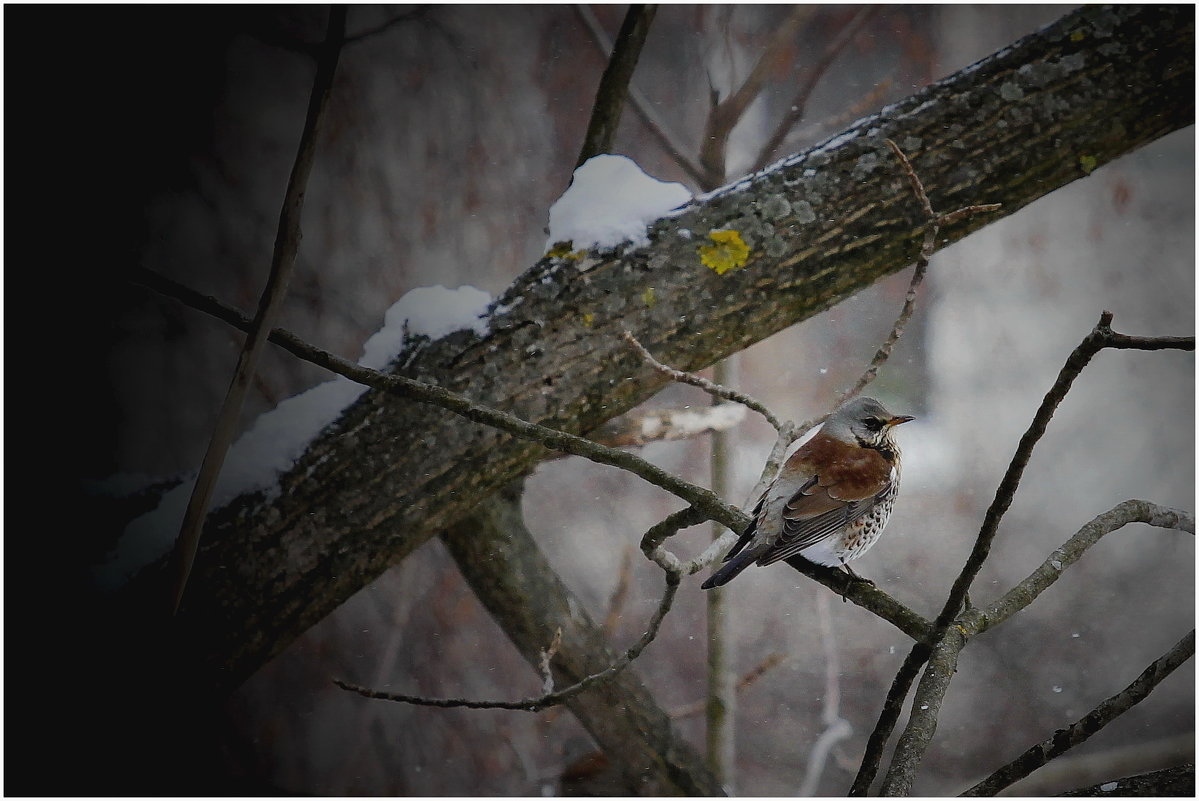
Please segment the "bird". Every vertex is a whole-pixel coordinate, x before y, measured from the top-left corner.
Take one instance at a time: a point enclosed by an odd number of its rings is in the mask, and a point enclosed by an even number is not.
[[[842,568],[855,579],[863,580],[847,564],[862,555],[877,542],[891,514],[898,491],[901,467],[900,450],[893,434],[895,426],[916,419],[909,415],[893,415],[877,400],[862,395],[843,402],[830,415],[819,432],[791,455],[756,504],[751,521],[724,559],[724,565],[700,585],[706,590],[726,584],[752,564],[763,566],[797,555],[821,565]]]

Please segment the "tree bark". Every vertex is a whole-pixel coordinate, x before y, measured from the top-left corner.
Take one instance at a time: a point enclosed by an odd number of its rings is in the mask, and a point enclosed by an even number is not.
[[[627,328],[661,360],[687,370],[699,369],[811,316],[908,264],[919,248],[924,220],[884,139],[892,138],[909,154],[938,210],[1001,201],[996,219],[1193,120],[1193,12],[1186,6],[1086,7],[937,84],[875,114],[834,139],[689,205],[681,214],[652,225],[648,247],[543,259],[518,278],[496,306],[486,338],[462,331],[408,351],[399,371],[534,421],[572,432],[588,432],[655,394],[666,380],[629,351],[619,334]],[[544,449],[430,406],[411,403],[369,391],[317,439],[281,482],[278,497],[246,496],[210,514],[185,601],[165,638],[155,643],[184,667],[191,691],[205,697],[226,693],[347,598],[546,455]],[[166,607],[161,561],[140,573],[102,614],[132,627],[131,638],[164,622],[154,610]],[[735,229],[751,249],[745,265],[720,275],[703,264],[698,250],[713,230]],[[945,229],[938,247],[954,242],[994,218],[980,214]]]

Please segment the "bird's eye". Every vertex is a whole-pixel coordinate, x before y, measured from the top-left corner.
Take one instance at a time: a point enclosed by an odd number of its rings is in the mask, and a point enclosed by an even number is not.
[[[864,424],[868,430],[876,432],[881,430],[884,425],[884,421],[876,417],[871,417],[864,420]]]

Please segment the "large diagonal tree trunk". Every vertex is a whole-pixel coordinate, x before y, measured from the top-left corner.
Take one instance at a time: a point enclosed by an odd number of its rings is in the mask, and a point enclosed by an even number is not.
[[[462,331],[421,348],[402,371],[531,420],[573,432],[587,432],[659,391],[664,380],[628,351],[619,334],[629,328],[658,358],[683,368],[699,369],[828,307],[909,263],[919,245],[922,217],[884,140],[891,137],[911,156],[936,208],[945,211],[973,203],[1003,203],[1002,211],[944,228],[941,247],[1145,143],[1193,122],[1193,11],[1188,7],[1086,7],[981,62],[862,121],[829,142],[691,205],[683,213],[652,226],[649,246],[634,251],[541,260],[517,280],[504,296],[485,339]],[[188,666],[188,690],[204,698],[227,692],[360,588],[546,455],[544,449],[428,406],[369,391],[315,441],[282,482],[279,497],[246,496],[211,515],[183,607],[162,647]],[[139,626],[167,604],[161,562],[132,581],[105,614]],[[698,249],[718,229],[735,229],[750,247],[748,262],[721,275],[702,264]]]

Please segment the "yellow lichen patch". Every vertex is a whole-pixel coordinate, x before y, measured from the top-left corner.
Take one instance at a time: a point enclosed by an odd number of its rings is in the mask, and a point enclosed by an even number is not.
[[[1084,172],[1089,175],[1097,166],[1097,159],[1093,156],[1085,155],[1079,157],[1079,163]]]
[[[1085,34],[1081,31],[1074,31],[1070,37],[1071,41],[1076,42],[1082,41],[1085,37]]]
[[[583,324],[587,327],[591,327],[594,321],[594,315],[589,312],[584,312],[581,317]]]
[[[573,260],[581,260],[586,254],[586,250],[572,250],[573,246],[573,242],[569,240],[566,241],[556,242],[552,248],[545,253],[546,257],[563,258]]]
[[[656,303],[656,294],[653,287],[649,287],[641,294],[641,299],[647,306],[652,308]]]
[[[698,250],[702,263],[713,270],[719,275],[734,269],[742,267],[748,260],[750,249],[736,230],[713,230],[707,235],[713,243],[698,246]]]

